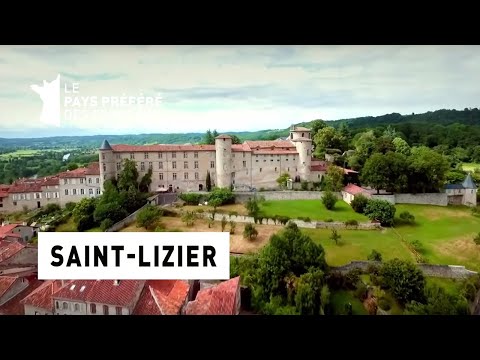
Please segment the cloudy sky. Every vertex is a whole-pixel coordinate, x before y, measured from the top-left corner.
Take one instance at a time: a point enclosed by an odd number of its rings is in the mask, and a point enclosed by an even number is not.
[[[0,46],[0,137],[95,134],[202,132],[209,128],[221,131],[235,131],[284,128],[293,123],[320,118],[328,120],[399,112],[403,114],[417,113],[442,109],[460,109],[480,106],[480,46],[201,46],[97,46]],[[41,121],[42,102],[30,85],[53,81],[59,73],[61,77],[61,127],[46,124]],[[118,108],[110,104],[100,107],[88,102],[96,96],[99,102],[108,97],[162,97],[161,105],[149,107],[140,112],[135,105]],[[65,97],[83,98],[86,103],[65,106]],[[72,83],[78,83],[78,94],[67,94],[65,90],[71,90]]]

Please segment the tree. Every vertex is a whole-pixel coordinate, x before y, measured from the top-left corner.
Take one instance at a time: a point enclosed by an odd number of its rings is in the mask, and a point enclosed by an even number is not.
[[[365,195],[361,194],[357,194],[351,202],[350,204],[352,208],[355,212],[363,214],[366,206],[368,202],[368,198]]]
[[[315,137],[315,136],[318,132],[320,130],[327,126],[325,122],[322,120],[319,119],[312,121],[310,125],[311,133],[313,140]]]
[[[302,315],[319,315],[322,307],[321,300],[321,294],[322,288],[325,282],[323,270],[314,270],[303,274],[297,279],[296,285],[295,304],[298,312]]]
[[[460,294],[448,294],[445,289],[435,284],[430,284],[425,287],[424,301],[413,301],[406,305],[405,314],[410,315],[469,315],[470,313],[467,300]]]
[[[188,227],[190,227],[194,225],[196,218],[196,214],[192,211],[187,211],[182,214],[181,219],[186,225]],[[222,230],[223,232],[223,229]]]
[[[379,191],[386,188],[389,180],[388,165],[384,155],[380,153],[375,153],[366,161],[361,174],[361,178],[362,182],[372,187],[377,190],[377,194],[379,194]]]
[[[86,217],[92,216],[92,218],[98,201],[97,198],[84,198],[78,202],[75,206],[72,212],[73,217],[74,221],[78,223],[81,218]]]
[[[322,202],[327,210],[333,210],[338,199],[337,198],[331,191],[328,190],[324,192],[322,198]]]
[[[439,191],[442,187],[445,181],[446,175],[449,170],[449,164],[446,157],[424,146],[411,148],[411,154],[408,158],[409,168],[409,189],[413,192],[420,192]]]
[[[327,149],[334,149],[345,150],[345,138],[334,128],[330,126],[327,126],[318,131],[314,138],[315,143],[317,147],[316,147],[315,151],[318,152],[318,151],[323,152]]]
[[[219,206],[229,204],[233,204],[235,201],[235,195],[230,189],[226,188],[214,188],[212,192],[210,194],[208,198],[209,205],[213,206],[211,201],[217,201],[218,205],[216,206]]]
[[[382,257],[381,253],[380,253],[374,249],[373,249],[369,255],[368,255],[367,259],[370,261],[376,261],[380,262],[382,261]]]
[[[78,221],[77,226],[77,231],[82,232],[83,232],[92,228],[96,226],[94,219],[92,215],[88,216],[81,217]]]
[[[336,245],[339,245],[339,242],[341,238],[341,237],[340,233],[339,235],[336,229],[332,229],[331,232],[330,239],[334,241]]]
[[[327,285],[323,285],[320,296],[321,300],[321,306],[322,306],[321,310],[321,314],[325,314],[328,311],[330,303],[330,294],[331,296],[329,289]]]
[[[215,143],[215,138],[210,130],[211,129],[208,129],[202,141],[203,144],[210,145],[214,145]]]
[[[122,170],[119,175],[118,180],[117,186],[120,191],[126,191],[132,186],[138,190],[138,179],[139,175],[138,171],[136,167],[136,161],[128,159],[124,159],[124,165]]]
[[[67,166],[67,170],[71,171],[77,169],[78,169],[79,165],[78,167],[78,164],[74,163],[68,163]]]
[[[137,210],[141,207],[146,204],[146,198],[147,194],[141,192],[135,187],[132,184],[128,190],[123,190],[119,193],[119,197],[120,203],[123,209],[125,209],[128,213],[132,213]]]
[[[423,302],[424,300],[425,278],[421,270],[414,264],[410,262],[402,260],[396,258],[387,262],[381,267],[380,272],[385,286],[391,290],[393,295],[402,305],[412,301]]]
[[[331,190],[329,191],[337,192],[341,191],[344,186],[344,170],[340,167],[332,165],[330,165],[327,170],[325,178],[325,183],[326,189]]]
[[[228,222],[225,216],[223,216],[221,222],[221,231],[224,232],[227,224]]]
[[[394,205],[385,200],[375,199],[370,199],[367,203],[364,213],[367,217],[371,220],[379,221],[382,226],[389,226],[393,224],[396,209]]]
[[[211,181],[210,173],[207,169],[206,182],[206,189],[209,193],[210,192],[212,188]]]
[[[257,200],[256,197],[254,197],[248,199],[245,205],[246,208],[249,216],[251,216],[255,218],[257,218],[260,212],[260,208]]]
[[[233,221],[228,222],[230,223],[230,233],[232,236],[235,232],[236,227],[236,223]]]
[[[287,182],[290,178],[290,175],[288,173],[284,173],[278,177],[276,181],[279,184],[280,188],[286,188],[287,184]]]
[[[394,146],[396,154],[397,152],[406,156],[409,156],[411,151],[410,147],[406,141],[400,137],[395,137],[392,142]]]
[[[163,213],[161,209],[155,206],[149,204],[139,211],[136,218],[137,223],[140,227],[144,227],[147,230],[152,230],[155,228]]]
[[[232,144],[242,144],[241,140],[237,137],[239,136],[233,135],[231,135],[232,139]]]
[[[117,188],[113,184],[112,182],[108,180],[104,184],[104,191],[102,195],[99,200],[94,212],[94,218],[95,222],[100,223],[107,218],[111,219],[113,222],[117,222],[125,218],[128,214],[127,210],[123,208],[123,206],[120,195]]]
[[[252,223],[247,223],[244,228],[243,237],[249,239],[249,240],[253,240],[257,238],[258,232]]]
[[[355,135],[355,136],[352,142],[355,147],[355,152],[351,155],[348,158],[349,165],[353,168],[358,170],[362,168],[366,161],[373,153],[375,149],[376,142],[376,138],[373,131],[369,130]]]
[[[139,186],[139,191],[144,193],[148,193],[150,190],[150,186],[152,182],[152,169],[150,166],[147,172],[141,179]]]
[[[213,141],[213,145],[215,142],[215,138],[219,136],[219,134],[215,128],[212,133]]]

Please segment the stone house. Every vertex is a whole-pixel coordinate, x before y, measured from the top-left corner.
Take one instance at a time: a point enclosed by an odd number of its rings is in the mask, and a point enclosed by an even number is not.
[[[448,203],[451,204],[458,205],[477,206],[477,188],[472,178],[470,173],[468,173],[463,182],[459,184],[449,184],[445,185],[445,191],[448,197]]]

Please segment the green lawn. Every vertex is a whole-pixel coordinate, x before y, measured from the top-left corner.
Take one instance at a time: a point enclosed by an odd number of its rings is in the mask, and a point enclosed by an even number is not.
[[[316,242],[321,244],[325,250],[327,263],[332,266],[339,266],[344,265],[353,260],[365,260],[374,248],[382,254],[384,260],[389,260],[396,257],[408,260],[414,260],[413,256],[407,248],[392,231],[391,229],[379,230],[337,230],[341,237],[341,245],[336,245],[334,241],[330,239],[331,230],[327,229],[301,229],[307,234]]]
[[[480,170],[480,164],[478,163],[463,163],[462,165],[462,169],[465,171],[473,171],[477,168],[479,168]]]
[[[431,277],[427,277],[426,280],[427,280],[427,284],[437,284],[439,287],[444,288],[445,291],[453,295],[458,295],[461,289],[461,281],[452,279],[436,278]]]
[[[43,151],[44,150],[15,150],[17,151],[1,154],[0,153],[0,158],[18,157],[31,156]]]
[[[415,226],[401,226],[396,228],[399,233],[407,240],[418,240],[423,244],[424,248],[423,256],[431,263],[438,264],[463,265],[471,270],[480,271],[480,247],[473,242],[474,235],[480,231],[480,218],[473,216],[469,208],[463,207],[448,207],[417,205],[397,205],[397,214],[403,211],[408,211],[414,215],[417,223]]]
[[[266,217],[272,217],[276,215],[283,216],[287,216],[293,219],[300,217],[308,217],[313,220],[323,220],[332,219],[335,221],[343,221],[355,219],[360,222],[369,220],[364,215],[356,213],[348,204],[341,200],[337,201],[334,210],[331,211],[326,209],[321,200],[279,200],[277,201],[266,201],[260,205],[262,214]]]
[[[352,303],[352,315],[368,315],[367,311],[359,299],[355,297],[352,291],[342,290],[331,292],[330,303],[332,307],[334,315],[341,315],[345,314],[345,304]]]

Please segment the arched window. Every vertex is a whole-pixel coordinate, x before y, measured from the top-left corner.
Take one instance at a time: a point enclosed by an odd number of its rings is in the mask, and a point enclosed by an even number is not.
[[[56,308],[59,309],[59,303],[60,302],[56,301]]]
[[[74,306],[74,310],[77,311],[81,310],[79,308],[79,304],[75,304]]]
[[[90,310],[91,314],[96,314],[96,305],[94,304],[90,304]]]
[[[103,313],[104,315],[108,315],[109,313],[109,309],[107,305],[103,305]]]
[[[68,309],[68,305],[67,302],[63,302],[63,309]]]

